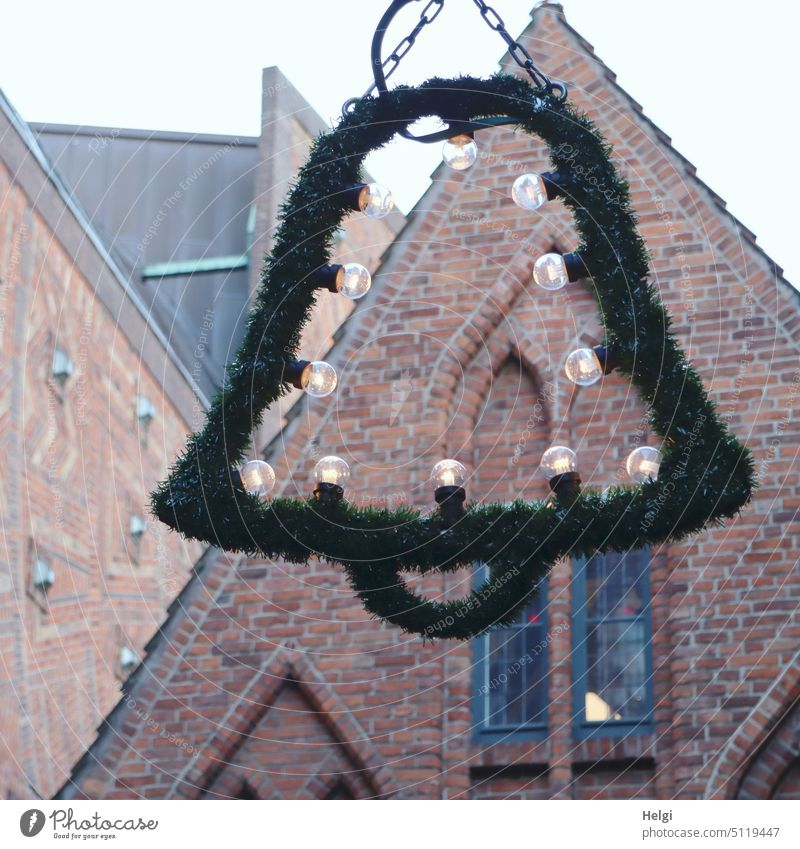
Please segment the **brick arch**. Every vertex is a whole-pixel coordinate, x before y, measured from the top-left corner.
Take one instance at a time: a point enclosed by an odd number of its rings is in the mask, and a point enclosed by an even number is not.
[[[776,786],[772,798],[778,800],[800,800],[800,757],[796,757],[790,765]]]
[[[535,354],[541,354],[541,346],[534,344],[529,346],[517,345],[512,339],[511,329],[507,323],[503,323],[486,338],[482,348],[476,349],[464,366],[451,398],[448,419],[449,423],[446,436],[447,455],[471,462],[469,454],[470,437],[480,416],[493,382],[510,359],[516,360],[521,370],[541,391],[543,384],[536,362]],[[549,422],[550,414],[549,407],[546,411]]]
[[[722,750],[710,766],[710,773],[705,787],[704,798],[736,798],[745,776],[775,729],[782,726],[784,721],[790,714],[795,718],[792,724],[797,735],[798,701],[800,697],[800,650],[798,650],[747,717],[730,737]],[[792,764],[785,764],[785,769],[790,769]],[[774,757],[779,757],[777,748]]]
[[[306,658],[293,656],[290,661],[284,649],[279,649],[261,670],[257,671],[237,702],[229,707],[225,721],[218,734],[204,744],[202,755],[177,779],[168,795],[192,799],[214,794],[233,797],[243,786],[241,771],[237,768],[230,769],[238,753],[246,747],[249,741],[257,739],[257,729],[273,707],[287,685],[294,687],[310,707],[308,714],[326,728],[340,753],[338,769],[332,760],[330,750],[318,767],[330,762],[337,781],[342,779],[341,760],[352,765],[354,773],[345,783],[354,796],[364,798],[387,797],[392,795],[392,785],[388,771],[362,728],[345,708]],[[283,798],[270,774],[260,772],[247,775],[247,783],[258,798]],[[310,774],[297,792],[326,793],[335,785],[320,788],[319,775]]]
[[[800,756],[800,696],[782,720],[773,730],[749,761],[741,777],[736,793],[737,799],[769,799],[773,798],[789,772],[797,763]]]
[[[490,391],[485,397],[471,435],[472,465],[476,481],[476,495],[488,501],[508,501],[518,498],[531,499],[545,497],[548,491],[547,482],[538,473],[541,455],[549,447],[551,427],[548,405],[537,373],[510,350],[491,383]]]
[[[573,449],[578,455],[581,476],[584,484],[604,488],[609,486],[629,483],[625,469],[625,461],[630,451],[639,446],[649,444],[651,433],[648,412],[636,391],[626,379],[612,373],[593,385],[586,387],[573,386],[565,377],[561,383],[567,385],[571,393],[567,408],[566,433]]]

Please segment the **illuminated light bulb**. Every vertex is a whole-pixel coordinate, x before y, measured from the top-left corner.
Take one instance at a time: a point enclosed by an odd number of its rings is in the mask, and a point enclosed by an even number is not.
[[[336,276],[336,288],[339,293],[352,300],[357,300],[364,296],[370,289],[372,281],[370,273],[366,267],[357,263],[347,263],[340,267]]]
[[[264,500],[269,497],[275,485],[276,477],[274,470],[268,463],[260,460],[252,460],[243,465],[239,471],[243,487],[248,493]]]
[[[580,348],[570,353],[565,362],[565,372],[569,380],[580,386],[589,386],[600,380],[604,373],[602,365],[595,351],[589,348]]]
[[[381,219],[388,215],[392,210],[394,206],[394,199],[390,190],[381,184],[371,183],[363,186],[360,191],[358,197],[358,205],[360,210],[368,217],[374,219]]]
[[[547,290],[557,290],[563,288],[569,280],[568,270],[562,255],[555,253],[547,253],[538,258],[534,265],[533,276],[536,283],[541,287]]]
[[[335,484],[341,486],[349,480],[350,476],[350,468],[346,461],[339,457],[334,455],[327,455],[319,460],[314,469],[314,478],[317,483],[324,483]]]
[[[466,482],[468,474],[464,465],[457,461],[450,459],[446,459],[437,463],[432,469],[431,478],[438,487],[463,487]]]
[[[536,210],[549,200],[545,183],[540,175],[533,173],[527,173],[518,177],[512,185],[511,196],[516,205],[526,210]]]
[[[435,500],[439,507],[440,516],[445,526],[449,527],[456,523],[464,514],[464,505],[466,494],[464,487],[468,474],[464,465],[454,459],[447,459],[437,462],[431,471],[431,478],[436,485],[435,494]]]
[[[648,446],[642,446],[632,451],[627,458],[626,465],[627,473],[634,483],[641,484],[650,480],[654,481],[657,479],[661,460],[660,452],[656,449]]]
[[[442,153],[444,163],[455,170],[460,171],[466,170],[474,164],[477,159],[478,153],[478,148],[473,138],[466,134],[459,134],[446,141],[443,146]]]
[[[301,379],[301,384],[306,393],[313,397],[321,398],[330,395],[336,388],[338,380],[335,369],[329,364],[323,361],[315,361],[310,363],[304,368]]]
[[[556,445],[544,452],[541,459],[540,468],[546,477],[551,478],[565,474],[577,472],[577,458],[575,453],[569,447]]]

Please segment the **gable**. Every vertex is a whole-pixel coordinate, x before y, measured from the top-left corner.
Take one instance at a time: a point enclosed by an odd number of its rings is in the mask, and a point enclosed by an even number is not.
[[[266,451],[288,495],[307,492],[306,468],[317,450],[393,469],[392,479],[400,490],[418,491],[434,461],[452,453],[441,428],[458,413],[444,400],[458,397],[460,376],[477,363],[501,331],[546,380],[555,378],[551,414],[562,420],[576,403],[576,394],[560,377],[564,359],[579,338],[603,338],[593,297],[579,285],[547,294],[530,282],[534,257],[553,248],[570,251],[578,244],[570,220],[559,202],[551,202],[535,213],[523,213],[507,197],[516,174],[549,168],[541,149],[522,133],[503,128],[479,133],[480,161],[467,172],[455,173],[441,165],[374,277],[374,286],[342,328],[328,359],[337,369],[341,381],[332,405],[302,400],[288,426]],[[800,326],[799,295],[780,276],[780,271],[758,248],[751,233],[725,211],[723,202],[696,178],[694,168],[671,147],[668,138],[642,115],[641,108],[616,86],[612,75],[567,23],[556,3],[536,8],[531,26],[521,38],[553,78],[572,81],[570,99],[585,108],[614,145],[614,163],[628,179],[641,230],[652,256],[653,276],[683,347],[700,372],[718,404],[731,407],[735,428],[738,405],[764,391],[764,382],[751,376],[741,362],[751,359],[757,349],[771,346],[781,363],[797,354],[793,335]],[[387,396],[397,396],[400,377],[414,386],[405,405],[409,419],[426,417],[425,427],[413,429],[414,449],[410,450],[409,432],[395,431],[399,421],[383,414]],[[766,377],[772,393],[785,394],[785,382],[776,372]],[[629,392],[624,403],[637,407],[637,399]],[[738,423],[747,430],[752,421],[745,415]],[[720,349],[720,339],[727,336],[731,343]],[[359,424],[348,430],[349,418]]]

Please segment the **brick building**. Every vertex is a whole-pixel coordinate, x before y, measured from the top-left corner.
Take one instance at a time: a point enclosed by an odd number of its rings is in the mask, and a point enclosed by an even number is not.
[[[799,798],[800,788],[798,505],[797,332],[800,322],[798,295],[746,230],[615,81],[584,39],[568,25],[558,4],[537,6],[524,39],[552,77],[570,82],[572,99],[585,107],[615,147],[614,161],[629,180],[659,291],[674,318],[674,329],[733,429],[754,450],[762,486],[739,520],[680,545],[556,564],[538,600],[510,627],[466,643],[421,641],[368,618],[338,570],[320,561],[301,566],[206,551],[94,742],[61,789],[58,797],[245,798],[545,798],[656,797]],[[373,289],[346,321],[328,358],[341,374],[335,397],[299,403],[284,429],[265,450],[284,493],[306,494],[317,454],[338,453],[352,465],[349,499],[431,507],[430,468],[441,458],[454,455],[469,467],[468,499],[497,501],[544,496],[547,483],[536,474],[541,452],[556,441],[576,449],[585,486],[606,487],[619,478],[630,448],[653,440],[637,396],[616,376],[577,390],[563,378],[563,359],[578,343],[602,341],[595,304],[579,284],[547,293],[530,281],[532,258],[551,248],[570,250],[576,237],[558,201],[531,215],[512,205],[508,190],[517,173],[548,168],[540,146],[505,127],[480,135],[482,157],[461,175],[442,168],[383,258]],[[427,594],[462,594],[474,575],[467,572],[425,578]]]
[[[117,701],[121,685],[203,551],[149,520],[148,498],[202,415],[238,338],[256,271],[249,257],[267,245],[285,183],[324,124],[276,68],[264,70],[263,131],[260,137],[241,138],[91,127],[27,125],[0,94],[0,350],[5,367],[0,383],[0,418],[4,464],[0,488],[0,796],[12,798],[53,795],[93,736],[99,721]],[[376,232],[355,221],[344,230],[337,250],[343,259],[355,250],[370,267],[403,220],[398,213]],[[323,355],[350,302],[314,316],[308,354]],[[263,439],[280,428],[277,410],[264,426]]]

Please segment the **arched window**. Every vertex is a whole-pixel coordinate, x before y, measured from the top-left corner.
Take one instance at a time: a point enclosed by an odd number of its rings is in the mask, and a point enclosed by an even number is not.
[[[604,734],[612,735],[650,731],[652,721],[652,664],[649,573],[649,553],[647,548],[623,553],[597,554],[587,560],[576,561],[573,566],[573,690],[577,736]]]
[[[546,733],[548,696],[547,584],[542,582],[537,595],[512,624],[476,638],[473,642],[474,672],[473,723],[476,737],[487,742],[506,739],[510,734],[541,738]],[[547,395],[536,374],[527,370],[516,357],[509,355],[494,376],[472,433],[474,495],[478,500],[507,502],[517,498],[533,499],[547,494],[547,482],[537,472],[541,455],[549,445],[549,415]],[[485,576],[486,564],[478,564],[478,578]]]

